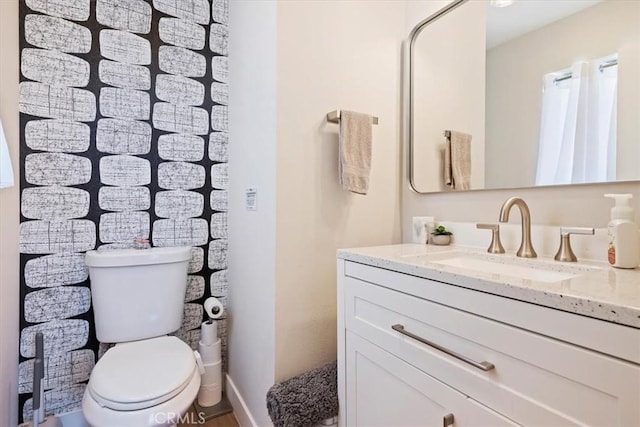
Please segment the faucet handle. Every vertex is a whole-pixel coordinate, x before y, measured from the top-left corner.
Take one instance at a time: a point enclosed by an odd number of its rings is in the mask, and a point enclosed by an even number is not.
[[[500,239],[499,228],[499,224],[480,224],[476,224],[476,229],[488,229],[492,231],[492,239],[489,247],[487,250],[488,253],[501,254],[506,252],[502,245]]]
[[[560,227],[560,246],[557,252],[554,257],[555,261],[570,262],[577,262],[577,258],[573,252],[571,247],[570,240],[570,234],[594,235],[594,228],[580,227]]]

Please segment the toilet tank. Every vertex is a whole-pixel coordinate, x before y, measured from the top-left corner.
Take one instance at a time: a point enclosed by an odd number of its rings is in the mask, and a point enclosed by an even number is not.
[[[90,251],[85,254],[85,262],[88,266],[97,339],[101,342],[118,343],[160,336],[176,331],[181,326],[187,281],[187,271],[192,249],[188,247],[174,247],[172,248],[131,249]]]

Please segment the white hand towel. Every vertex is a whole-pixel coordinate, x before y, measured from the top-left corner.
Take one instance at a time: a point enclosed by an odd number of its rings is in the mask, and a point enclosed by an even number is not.
[[[372,116],[365,114],[342,110],[340,118],[339,153],[339,172],[340,182],[345,190],[360,194],[367,194],[369,185],[369,175],[371,166],[372,146],[372,125],[373,121]]]
[[[11,161],[8,149],[7,142],[5,138],[4,131],[2,126],[2,122],[0,120],[0,188],[10,187],[14,185],[13,172]]]
[[[451,131],[450,136],[446,141],[444,159],[444,180],[445,184],[450,186],[456,190],[466,190],[470,189],[471,166],[471,142],[472,136],[461,132]]]

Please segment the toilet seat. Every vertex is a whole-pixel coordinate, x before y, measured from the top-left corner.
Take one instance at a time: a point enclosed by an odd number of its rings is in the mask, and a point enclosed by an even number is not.
[[[195,399],[198,393],[201,381],[200,375],[198,371],[194,371],[192,378],[183,391],[171,399],[152,407],[144,409],[128,411],[122,411],[110,409],[100,405],[91,395],[88,388],[85,391],[82,402],[82,412],[88,425],[92,427],[164,427],[173,423],[167,423],[166,415],[172,414],[177,417],[181,416],[187,412]]]
[[[138,341],[118,344],[107,351],[96,364],[91,374],[87,389],[92,397],[100,406],[119,411],[134,411],[156,406],[178,395],[190,382],[197,368],[193,351],[188,345],[176,337],[171,335]]]

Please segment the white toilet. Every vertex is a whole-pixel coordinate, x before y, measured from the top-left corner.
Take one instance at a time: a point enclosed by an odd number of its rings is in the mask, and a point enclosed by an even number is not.
[[[197,396],[201,379],[201,365],[196,362],[196,355],[187,344],[175,337],[166,335],[181,327],[187,279],[187,269],[191,253],[188,247],[170,248],[135,249],[86,252],[85,260],[90,276],[97,339],[104,343],[116,343],[96,362],[83,397],[82,408],[85,419],[93,427],[134,427],[173,426],[187,410]]]

